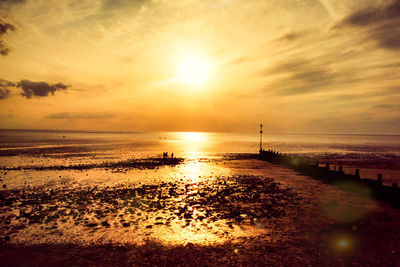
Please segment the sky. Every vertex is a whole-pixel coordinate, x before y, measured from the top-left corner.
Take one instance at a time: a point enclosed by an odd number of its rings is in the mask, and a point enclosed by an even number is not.
[[[136,0],[57,0],[0,0],[0,128],[25,129],[55,129],[117,131],[186,131],[257,132],[259,124],[263,122],[265,132],[340,133],[373,133],[400,134],[400,0],[357,0],[347,1],[325,0]]]

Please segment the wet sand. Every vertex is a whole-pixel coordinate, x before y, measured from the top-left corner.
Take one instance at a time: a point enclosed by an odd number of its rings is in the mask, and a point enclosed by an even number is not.
[[[328,155],[316,157],[310,159],[311,162],[315,162],[317,161],[321,164],[329,163],[332,169],[339,170],[339,166],[343,166],[344,172],[348,174],[354,174],[356,169],[359,169],[360,173],[360,177],[364,179],[377,179],[377,175],[380,174],[383,176],[383,184],[391,186],[393,182],[394,183],[400,183],[400,157],[396,155],[390,155],[378,156],[367,155],[363,157],[362,155],[336,155]]]
[[[1,209],[1,234],[0,262],[1,266],[86,265],[132,265],[136,266],[159,265],[237,265],[280,266],[284,265],[305,266],[351,266],[395,266],[400,264],[400,252],[398,248],[400,212],[372,199],[359,196],[275,165],[245,157],[229,157],[216,160],[199,159],[185,162],[178,166],[166,166],[155,170],[123,173],[115,178],[119,183],[107,183],[100,179],[98,183],[86,184],[78,179],[55,183],[51,186],[22,186],[17,180],[14,186],[2,190]],[[149,178],[140,181],[126,178],[131,175],[143,177],[143,173]],[[75,176],[83,176],[92,170],[79,171]],[[109,176],[117,174],[101,170]],[[11,177],[9,172],[5,179]]]

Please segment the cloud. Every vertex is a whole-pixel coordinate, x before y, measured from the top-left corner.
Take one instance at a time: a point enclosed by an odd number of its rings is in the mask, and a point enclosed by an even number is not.
[[[128,0],[104,0],[103,5],[103,9],[108,11],[110,10],[131,7],[137,8],[148,2],[151,2],[148,0],[134,0],[136,1]]]
[[[69,87],[68,86],[62,83],[52,84],[50,84],[46,82],[33,82],[26,80],[22,80],[15,86],[22,88],[23,92],[23,93],[20,94],[28,99],[30,99],[33,97],[45,97],[49,95],[49,94],[53,95],[57,91],[65,90]]]
[[[400,110],[400,105],[386,104],[379,104],[372,106],[377,109],[393,110]]]
[[[395,90],[391,87],[380,87],[380,90],[363,91],[359,91],[355,94],[348,93],[330,94],[318,99],[318,101],[321,101],[334,103],[349,102],[352,104],[356,103],[372,101],[378,97],[384,96],[388,99],[392,99],[399,96],[400,92]],[[383,108],[389,106],[385,104],[380,105],[375,105],[374,108]]]
[[[26,2],[26,0],[0,0],[0,16],[3,12],[3,15],[8,13],[13,6],[15,5],[22,4]]]
[[[393,0],[390,4],[367,8],[356,12],[343,19],[340,23],[336,25],[335,29],[352,28],[357,28],[365,30],[366,38],[374,41],[382,48],[393,50],[400,50],[400,0]]]
[[[15,31],[16,29],[17,28],[13,25],[9,23],[4,22],[0,20],[0,35],[4,35],[5,34],[9,31]]]
[[[3,19],[9,17],[9,15],[8,14],[12,6],[24,3],[27,1],[25,0],[0,0],[0,52],[0,56],[5,56],[9,55],[12,50],[4,40],[4,35],[5,35],[11,31],[16,31],[16,27],[12,24],[4,21]]]
[[[400,130],[400,117],[387,118],[377,117],[376,118],[372,117],[368,114],[355,114],[347,116],[343,115],[330,115],[310,120],[309,123],[310,126],[315,129],[323,129],[324,132],[338,132],[357,133],[361,133],[365,132],[370,133],[398,133]]]
[[[0,41],[0,55],[2,56],[6,56],[13,50],[10,47],[1,40]]]
[[[10,90],[5,88],[1,88],[0,86],[0,100],[8,98],[10,94]]]
[[[9,5],[18,4],[24,3],[27,1],[25,0],[0,0],[0,6],[5,6]]]
[[[273,82],[268,85],[264,90],[273,95],[283,96],[305,94],[321,90],[327,86],[343,79],[329,64],[329,62],[319,62],[315,60],[307,59],[292,59],[285,61],[276,63],[275,65],[270,68],[265,69],[259,73],[260,76],[265,77],[272,78]]]
[[[93,113],[88,112],[78,113],[61,112],[59,113],[54,113],[46,115],[45,118],[52,119],[91,119],[103,119],[114,118],[118,116],[114,113],[105,112]]]
[[[262,94],[266,94],[270,96],[282,96],[303,95],[313,93],[326,93],[332,95],[333,92],[344,92],[353,94],[353,90],[358,90],[357,97],[360,98],[372,88],[379,88],[381,94],[386,95],[395,94],[400,92],[398,88],[398,70],[399,65],[398,60],[389,53],[387,53],[387,58],[379,61],[375,59],[383,56],[358,41],[354,42],[353,38],[342,40],[343,35],[327,35],[309,32],[309,38],[292,39],[297,46],[283,51],[279,56],[276,61],[269,62],[270,66],[255,73],[257,77],[263,78],[263,84],[260,89]],[[384,84],[377,81],[382,81],[383,78],[388,83]],[[310,37],[313,43],[310,46]]]
[[[237,57],[227,62],[227,65],[236,65],[244,63],[248,61],[250,61],[255,58],[253,58],[249,56],[241,56]]]
[[[298,39],[302,37],[303,35],[304,37],[304,34],[299,32],[290,32],[288,33],[287,33],[283,35],[282,36],[277,38],[276,41],[293,41]]]
[[[62,83],[50,84],[46,82],[34,82],[27,80],[22,80],[17,83],[14,83],[6,80],[0,79],[0,99],[7,99],[10,95],[10,87],[14,87],[21,88],[23,92],[20,94],[30,100],[33,97],[44,97],[49,96],[49,94],[53,95],[57,91],[65,90],[69,87]]]
[[[9,32],[11,31],[15,31],[16,29],[17,28],[13,25],[9,23],[3,22],[5,21],[0,20],[0,55],[5,56],[9,54],[11,50],[11,48],[6,44],[4,40],[2,40],[3,36]]]
[[[15,86],[15,84],[5,80],[0,79],[0,100],[2,100],[10,97],[10,90],[7,88],[10,86]]]
[[[16,86],[15,83],[2,79],[0,79],[0,87],[4,88],[12,86]]]

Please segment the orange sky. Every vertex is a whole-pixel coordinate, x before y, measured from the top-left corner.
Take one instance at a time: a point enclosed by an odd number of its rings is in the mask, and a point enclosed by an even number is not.
[[[202,1],[186,0],[112,0],[96,1],[2,0],[0,7],[0,128],[30,128],[131,131],[208,131],[247,132],[256,131],[261,121],[267,132],[400,133],[400,4],[400,0],[391,1],[279,0],[206,0]],[[193,84],[182,76],[182,66],[189,71],[190,79],[198,79],[199,67],[192,70],[183,63],[194,57],[206,66],[208,74],[199,84]]]

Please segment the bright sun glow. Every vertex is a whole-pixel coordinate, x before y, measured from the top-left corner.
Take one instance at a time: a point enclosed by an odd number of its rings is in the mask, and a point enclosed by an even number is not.
[[[179,76],[178,76],[181,81],[189,85],[193,85],[194,86],[203,84],[206,79],[207,79],[210,69],[210,67],[205,60],[201,58],[196,56],[192,56],[192,57],[185,58],[181,63],[179,67]]]
[[[204,157],[205,150],[208,144],[209,140],[208,136],[206,133],[196,132],[180,132],[177,139],[181,142],[183,149],[184,147],[184,152],[187,158],[192,159],[201,158],[199,157]]]
[[[204,133],[198,132],[182,132],[181,131],[180,136],[185,142],[202,142],[206,140],[206,135]]]

